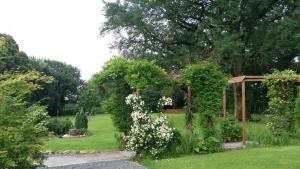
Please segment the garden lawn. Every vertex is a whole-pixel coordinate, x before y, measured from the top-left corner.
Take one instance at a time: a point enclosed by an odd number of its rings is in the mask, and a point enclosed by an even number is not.
[[[141,163],[150,169],[300,169],[300,162],[299,158],[300,150],[300,146],[285,146],[283,147],[257,148],[252,148],[241,150],[237,150],[225,152],[206,155],[188,155],[176,158],[171,158],[159,160],[152,160],[146,159]]]
[[[92,116],[90,120],[89,121],[89,131],[92,132],[92,135],[87,137],[79,138],[63,138],[51,139],[45,142],[46,145],[45,149],[48,150],[56,151],[71,150],[77,151],[81,150],[96,151],[103,151],[114,150],[118,149],[118,145],[114,136],[116,132],[113,126],[112,121],[109,114],[103,114],[101,115]],[[73,123],[74,121],[74,117],[70,118],[71,119]],[[61,118],[68,118],[66,117],[58,117]]]

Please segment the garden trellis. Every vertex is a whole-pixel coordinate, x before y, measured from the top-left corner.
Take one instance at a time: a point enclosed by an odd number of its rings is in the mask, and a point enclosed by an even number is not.
[[[242,76],[234,77],[228,81],[231,84],[242,84],[241,94],[242,94],[241,98],[242,102],[242,129],[243,127],[242,133],[242,138],[244,146],[246,143],[246,82],[260,82],[264,80],[265,79],[287,78],[291,77],[292,76],[284,75],[269,75],[267,76]],[[224,89],[223,92],[223,113],[227,112],[226,111],[226,89]],[[300,82],[300,75],[296,75],[295,78],[296,79],[295,82]]]

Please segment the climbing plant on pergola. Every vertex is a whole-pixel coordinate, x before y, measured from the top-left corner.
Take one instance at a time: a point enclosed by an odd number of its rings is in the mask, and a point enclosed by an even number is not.
[[[260,82],[266,79],[286,78],[290,78],[292,76],[284,75],[270,75],[266,76],[242,76],[234,77],[228,81],[229,83],[234,85],[237,84],[241,84],[242,86],[241,92],[242,96],[241,95],[242,105],[242,129],[243,127],[242,134],[242,138],[244,146],[246,143],[246,83],[249,82]],[[223,113],[225,114],[227,110],[226,109],[226,89],[224,89],[223,92]],[[300,82],[300,75],[296,75],[298,76],[295,76],[295,82]]]

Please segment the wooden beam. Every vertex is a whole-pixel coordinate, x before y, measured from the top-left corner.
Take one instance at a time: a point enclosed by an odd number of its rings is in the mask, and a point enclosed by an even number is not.
[[[239,77],[235,77],[229,80],[228,82],[232,84],[237,83],[238,83],[242,82],[245,78],[245,76],[237,76]]]
[[[228,82],[232,84],[237,83],[241,83],[243,80],[255,82],[256,81],[261,81],[265,79],[269,79],[284,78],[295,77],[296,81],[295,79],[296,82],[300,82],[300,75],[293,76],[283,75],[268,75],[266,76],[242,76],[234,77],[228,81]]]
[[[243,126],[242,129],[243,127],[242,136],[243,144],[246,145],[246,83],[244,80],[242,83],[242,122]]]

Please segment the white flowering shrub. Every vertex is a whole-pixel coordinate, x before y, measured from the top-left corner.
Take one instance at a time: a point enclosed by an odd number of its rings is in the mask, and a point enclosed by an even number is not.
[[[133,120],[133,124],[129,133],[125,138],[125,142],[127,143],[126,149],[137,152],[137,154],[148,154],[157,157],[163,153],[166,149],[168,144],[172,140],[174,133],[174,129],[168,126],[167,117],[161,113],[159,117],[154,120],[151,118],[151,114],[145,110],[145,104],[141,97],[134,94],[130,94],[126,99],[126,104],[131,105],[133,109],[131,116]],[[172,99],[164,97],[160,99],[158,106],[163,106],[172,104]]]
[[[164,106],[168,105],[172,105],[172,99],[170,98],[166,98],[164,95],[163,97],[159,99],[158,103],[157,107],[158,105],[158,110],[162,110]]]

